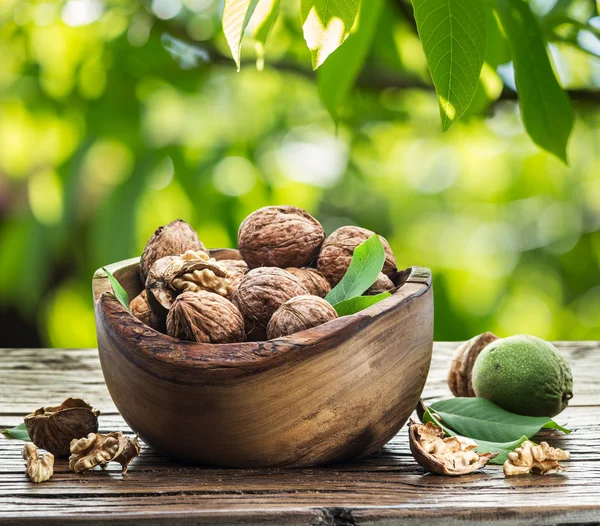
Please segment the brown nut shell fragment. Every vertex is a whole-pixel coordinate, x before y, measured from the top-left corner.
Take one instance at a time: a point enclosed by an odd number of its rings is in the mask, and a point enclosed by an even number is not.
[[[521,475],[531,473],[543,475],[565,470],[566,468],[558,462],[570,459],[570,453],[561,449],[552,447],[546,442],[541,442],[538,446],[530,441],[525,441],[522,445],[508,454],[508,458],[503,465],[503,469],[505,476]]]
[[[144,290],[130,302],[130,310],[133,316],[134,316],[144,324],[160,332],[165,332],[164,320],[154,312],[148,300],[147,291]]]
[[[151,268],[156,261],[167,256],[173,256],[182,254],[189,250],[197,251],[205,249],[196,232],[189,224],[179,219],[166,225],[159,227],[147,242],[141,257],[140,264],[140,276],[143,284],[145,283]]]
[[[326,278],[333,287],[341,280],[350,264],[354,250],[359,245],[370,237],[375,233],[370,230],[355,226],[345,226],[337,229],[329,236],[324,240],[318,259],[317,268]],[[396,271],[396,260],[389,244],[386,239],[381,236],[380,237],[386,256],[382,272],[391,279]]]
[[[472,369],[477,358],[486,346],[499,338],[491,332],[485,332],[465,342],[458,347],[454,355],[450,368],[448,379],[448,384],[451,391],[456,397],[476,397],[473,387],[472,382]]]
[[[331,291],[331,287],[329,283],[321,273],[315,269],[308,267],[299,268],[291,267],[285,268],[285,270],[295,276],[309,293],[310,294],[324,298]]]
[[[206,343],[230,343],[241,342],[245,340],[244,327],[244,320],[240,312],[233,303],[218,294],[203,291],[197,292],[185,292],[176,299],[169,312],[167,319],[167,332],[170,336],[181,339]]]
[[[261,267],[249,271],[232,295],[232,301],[238,308],[245,318],[247,332],[251,333],[257,330],[266,329],[268,323],[275,311],[284,303],[293,297],[307,294],[307,290],[302,285],[298,279],[288,272],[280,268],[274,267]]]
[[[71,440],[98,431],[98,415],[101,413],[79,398],[67,398],[60,406],[48,407],[43,407],[26,416],[24,420],[27,431],[32,441],[35,445],[52,453],[57,456],[68,456]]]
[[[48,480],[53,476],[54,460],[54,455],[47,451],[40,459],[38,448],[32,442],[26,442],[22,451],[22,456],[26,463],[26,472],[31,481],[35,483],[40,483]]]
[[[324,299],[314,295],[301,295],[290,299],[280,306],[273,315],[267,326],[267,334],[268,340],[285,336],[317,326],[337,318],[338,316],[334,308]]]
[[[382,272],[380,272],[375,282],[369,288],[365,293],[367,295],[375,295],[383,293],[389,291],[394,288],[394,284],[390,278]]]
[[[430,472],[443,475],[456,476],[471,473],[485,466],[490,460],[498,455],[497,453],[487,453],[479,454],[473,450],[478,446],[475,442],[468,438],[456,436],[444,438],[444,430],[431,422],[420,424],[411,419],[409,426],[409,442],[411,451],[416,461],[424,468]]]
[[[324,231],[320,223],[307,212],[299,208],[291,206],[267,206],[252,213],[243,221],[239,228],[238,235],[238,250],[251,269],[265,266],[282,267],[301,267],[309,264],[317,255],[325,237]]]

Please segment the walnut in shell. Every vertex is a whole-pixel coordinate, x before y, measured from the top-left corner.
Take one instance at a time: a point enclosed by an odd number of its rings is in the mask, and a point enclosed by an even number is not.
[[[394,284],[390,278],[382,272],[380,272],[375,282],[369,288],[365,293],[367,295],[375,295],[383,293],[389,291],[394,288]]]
[[[143,323],[152,328],[160,332],[165,332],[165,327],[164,320],[154,312],[148,300],[147,291],[144,290],[130,302],[130,310],[133,316],[134,316]]]
[[[179,219],[166,225],[159,227],[148,241],[141,256],[140,265],[140,276],[143,284],[145,283],[151,268],[156,261],[167,256],[180,255],[190,250],[196,251],[205,249],[196,232],[189,224]]]
[[[456,397],[476,397],[473,387],[472,382],[472,369],[477,358],[486,346],[499,338],[491,332],[485,332],[465,342],[458,347],[454,355],[450,368],[448,379],[448,384],[451,391]]]
[[[279,338],[317,326],[337,318],[338,316],[334,308],[324,299],[314,295],[301,295],[290,299],[280,306],[270,319],[267,328],[267,333],[268,339]]]
[[[296,277],[310,294],[324,298],[330,292],[331,288],[329,283],[320,272],[315,269],[308,267],[301,268],[289,267],[285,269]]]
[[[355,248],[374,234],[372,231],[356,226],[345,226],[337,229],[329,236],[324,240],[318,259],[317,268],[328,280],[333,287],[341,280],[350,264],[352,257]],[[383,268],[383,273],[391,279],[396,271],[396,262],[395,257],[386,239],[380,236],[386,257]]]
[[[307,294],[307,291],[296,277],[281,268],[273,267],[261,267],[249,271],[232,295],[232,301],[238,308],[244,317],[247,333],[258,331],[262,334],[272,316],[281,305],[293,297]]]
[[[263,266],[286,267],[301,267],[309,264],[317,255],[325,237],[324,230],[318,221],[307,212],[299,208],[291,206],[269,206],[260,209],[249,215],[241,224],[238,233],[238,250],[251,269]]]
[[[98,415],[101,413],[79,398],[67,398],[60,406],[48,407],[43,407],[26,416],[24,420],[27,431],[32,441],[35,445],[52,453],[57,456],[68,456],[70,451],[70,444],[72,439],[81,437],[98,431]]]
[[[113,432],[108,434],[92,433],[88,434],[87,437],[73,440],[70,445],[69,469],[77,473],[81,473],[92,469],[97,466],[105,467],[110,461],[115,461],[120,463],[122,467],[122,473],[126,474],[129,464],[141,451],[137,436],[133,438],[124,435],[120,432]]]
[[[474,441],[468,438],[457,436],[448,437],[444,438],[444,432],[441,427],[435,425],[431,422],[420,424],[411,419],[409,426],[409,442],[411,451],[416,461],[427,470],[433,473],[455,476],[470,473],[485,466],[493,458],[499,453],[487,453],[479,454],[473,450],[478,446]]]
[[[167,317],[167,332],[170,336],[181,339],[206,343],[230,343],[241,342],[245,340],[244,327],[244,320],[240,312],[232,302],[217,294],[204,291],[185,292],[178,297],[173,304]]]

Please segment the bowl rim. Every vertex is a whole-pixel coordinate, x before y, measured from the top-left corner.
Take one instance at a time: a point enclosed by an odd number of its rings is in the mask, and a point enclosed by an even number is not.
[[[246,375],[285,363],[292,363],[329,350],[349,339],[379,318],[392,314],[428,292],[432,286],[431,270],[425,267],[413,266],[397,272],[401,285],[387,298],[357,313],[341,317],[316,327],[284,337],[266,341],[217,344],[190,342],[174,338],[150,328],[132,315],[114,296],[107,274],[100,268],[94,274],[92,282],[96,323],[99,340],[101,332],[110,335],[116,349],[130,361],[145,369],[148,373],[166,380],[184,383],[195,382],[198,369],[218,377]],[[104,266],[117,278],[127,269],[139,265],[140,258],[136,257]],[[213,249],[214,252],[222,251],[229,254],[233,249]],[[100,344],[99,349],[101,356],[104,350]],[[192,375],[188,378],[186,371]]]

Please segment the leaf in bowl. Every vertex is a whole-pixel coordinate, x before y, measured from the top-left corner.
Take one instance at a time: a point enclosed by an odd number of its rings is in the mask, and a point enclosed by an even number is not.
[[[104,267],[102,269],[107,275],[113,289],[114,294],[118,301],[129,311],[130,311],[128,298],[128,294],[111,272]]]
[[[339,316],[351,315],[367,308],[392,295],[388,292],[384,292],[379,294],[371,296],[360,296],[342,301],[334,305],[334,308]]]

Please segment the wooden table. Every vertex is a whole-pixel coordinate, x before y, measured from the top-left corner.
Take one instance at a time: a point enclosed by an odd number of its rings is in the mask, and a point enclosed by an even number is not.
[[[572,452],[566,474],[504,478],[501,466],[491,466],[475,474],[454,478],[426,474],[414,461],[408,448],[406,427],[378,453],[362,460],[322,468],[286,470],[231,470],[195,467],[166,460],[145,447],[140,457],[133,462],[126,476],[121,476],[118,464],[80,476],[70,472],[65,461],[58,461],[52,481],[37,485],[29,482],[24,471],[20,441],[0,438],[0,523],[21,524],[41,520],[44,524],[87,523],[130,523],[142,520],[152,523],[222,524],[237,523],[252,524],[273,523],[322,525],[389,524],[397,522],[459,524],[480,522],[538,524],[600,524],[600,342],[574,342],[557,344],[569,358],[575,374],[575,396],[570,406],[557,420],[578,430],[569,436],[545,434],[552,444]],[[103,381],[96,350],[0,349],[0,429],[21,423],[23,415],[43,405],[58,403],[69,396],[81,396],[102,411],[100,419],[101,431],[129,431],[111,401]],[[430,401],[450,395],[444,378],[455,343],[439,343],[435,345],[432,367],[423,396]]]

